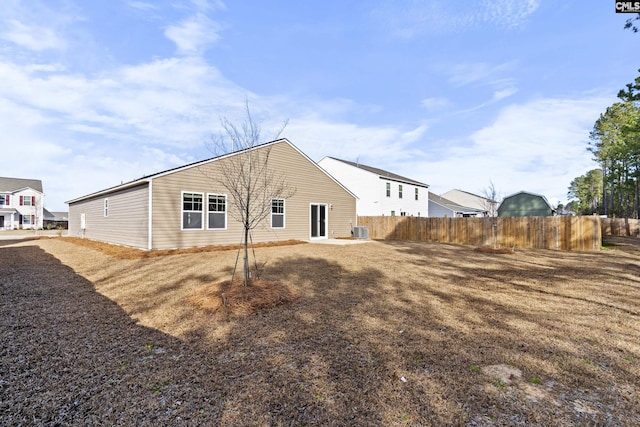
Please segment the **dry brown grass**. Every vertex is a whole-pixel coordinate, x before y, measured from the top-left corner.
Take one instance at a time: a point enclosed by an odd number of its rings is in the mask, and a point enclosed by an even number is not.
[[[289,288],[277,282],[269,282],[257,279],[251,279],[245,287],[242,280],[229,280],[205,286],[197,290],[193,295],[189,296],[188,301],[198,308],[210,313],[222,312],[226,315],[230,314],[237,315],[247,315],[263,309],[271,308],[291,302],[296,298]]]
[[[65,240],[80,246],[96,250],[106,255],[112,256],[121,259],[140,259],[162,257],[173,255],[216,252],[222,251],[237,250],[243,247],[242,245],[215,245],[183,249],[156,250],[148,251],[142,250],[135,248],[112,244],[86,239],[74,237],[64,237]],[[299,245],[307,242],[296,240],[285,240],[287,241],[266,242],[249,245],[250,248],[256,248]]]
[[[69,243],[66,238],[13,243],[10,248],[0,248],[4,261],[13,249],[26,251],[23,258],[33,260],[40,247],[57,258],[41,273],[53,286],[22,278],[28,285],[18,285],[22,269],[11,270],[4,283],[17,285],[3,288],[2,325],[23,324],[9,337],[14,354],[35,354],[33,360],[16,356],[14,364],[0,367],[13,375],[2,379],[11,386],[0,388],[3,414],[27,419],[43,413],[84,426],[88,416],[103,417],[109,424],[168,425],[382,425],[386,426],[459,425],[560,425],[640,425],[640,253],[634,245],[609,246],[605,251],[592,253],[522,250],[506,256],[479,252],[470,247],[408,242],[379,242],[341,246],[310,244],[256,249],[264,282],[278,283],[295,297],[290,302],[255,311],[219,316],[190,302],[194,296],[222,295],[218,284],[230,278],[236,255],[233,251],[182,254],[142,259],[122,259]],[[88,363],[92,374],[76,375],[72,364],[68,371],[56,367],[66,359],[57,357],[56,349],[67,349],[76,363]],[[73,412],[62,412],[54,396],[64,396]],[[34,385],[34,378],[59,378]]]
[[[512,249],[501,247],[496,248],[489,246],[481,246],[483,247],[478,247],[474,249],[477,252],[489,254],[509,254],[514,253],[514,249]]]

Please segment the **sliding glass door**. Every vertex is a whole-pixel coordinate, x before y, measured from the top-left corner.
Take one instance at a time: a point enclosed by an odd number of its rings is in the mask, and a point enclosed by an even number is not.
[[[327,204],[311,204],[310,207],[311,228],[310,226],[311,233],[310,235],[312,239],[327,238]]]

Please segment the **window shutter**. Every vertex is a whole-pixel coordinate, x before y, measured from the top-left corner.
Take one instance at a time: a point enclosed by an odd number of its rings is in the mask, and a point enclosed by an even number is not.
[[[34,206],[35,206],[35,196],[31,196],[31,205]]]
[[[6,204],[5,202],[6,205],[10,205],[10,195],[6,195],[5,200]]]
[[[35,226],[36,225],[35,222],[35,215],[31,215],[31,224]]]
[[[23,223],[23,216],[21,215],[19,215],[19,224],[22,225]]]
[[[23,204],[23,197],[21,194],[19,201],[19,205],[22,206]]]

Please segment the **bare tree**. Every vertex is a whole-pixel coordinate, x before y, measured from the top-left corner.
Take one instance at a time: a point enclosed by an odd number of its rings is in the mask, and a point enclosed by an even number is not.
[[[482,190],[482,194],[485,200],[483,202],[483,207],[487,212],[488,217],[497,217],[498,200],[501,196],[499,192],[496,188],[491,179],[489,185]]]
[[[40,222],[44,220],[43,213],[43,199],[42,195],[38,196],[33,197],[35,202],[32,207],[34,213],[33,216],[34,220],[33,221],[34,235],[38,236],[38,231]]]
[[[482,204],[487,214],[491,219],[491,224],[493,243],[494,248],[497,248],[498,244],[497,239],[498,218],[497,220],[498,213],[497,211],[498,205],[498,198],[500,198],[500,194],[491,179],[489,185],[482,190],[482,194],[484,197]]]
[[[295,189],[288,184],[284,174],[273,169],[270,163],[271,146],[262,146],[260,126],[254,121],[251,115],[248,102],[246,102],[246,118],[239,126],[225,118],[221,119],[222,130],[218,135],[212,137],[213,149],[216,155],[234,154],[219,162],[221,172],[211,178],[226,188],[230,196],[230,204],[229,215],[243,225],[243,285],[247,286],[251,278],[248,247],[251,239],[251,231],[255,228],[272,213],[274,199],[285,199],[294,195]],[[275,136],[274,140],[278,138],[286,126],[286,120]]]

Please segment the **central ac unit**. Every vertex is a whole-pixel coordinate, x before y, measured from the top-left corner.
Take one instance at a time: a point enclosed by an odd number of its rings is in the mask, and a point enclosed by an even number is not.
[[[353,232],[354,237],[358,239],[367,239],[369,234],[368,231],[368,227],[364,226],[355,226]]]

